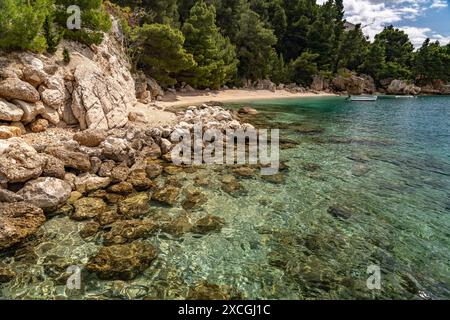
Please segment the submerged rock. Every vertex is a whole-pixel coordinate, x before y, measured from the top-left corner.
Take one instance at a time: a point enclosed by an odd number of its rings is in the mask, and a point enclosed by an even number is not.
[[[211,215],[207,215],[196,222],[191,230],[194,233],[202,234],[206,234],[210,232],[220,232],[225,223],[225,221],[223,218]]]
[[[241,167],[233,169],[233,174],[243,178],[250,178],[254,176],[256,172],[257,171],[253,168],[246,166],[242,166],[244,167]]]
[[[178,188],[171,186],[166,186],[158,190],[153,194],[152,199],[156,201],[166,205],[173,206],[175,205],[179,196],[180,192]]]
[[[63,180],[50,177],[43,177],[29,182],[17,193],[26,201],[36,206],[45,210],[52,210],[57,208],[66,202],[70,197],[72,190],[71,186]]]
[[[180,215],[179,216],[168,221],[166,221],[160,224],[161,231],[175,236],[181,236],[186,233],[190,232],[193,226],[193,225],[189,217],[185,213]]]
[[[294,126],[293,128],[295,131],[296,132],[303,135],[312,135],[321,134],[326,131],[325,130],[324,128],[316,126],[304,125]]]
[[[51,278],[56,280],[57,283],[61,284],[65,284],[70,275],[66,270],[75,263],[68,258],[55,255],[47,255],[44,260],[42,264],[45,272]]]
[[[98,232],[100,228],[100,224],[96,222],[92,221],[88,221],[83,228],[79,233],[82,238],[85,239],[95,236]]]
[[[147,176],[145,169],[139,169],[131,171],[128,177],[127,182],[131,183],[136,190],[139,191],[144,191],[155,187],[155,185],[152,180],[150,180]]]
[[[352,167],[352,174],[355,176],[360,177],[366,175],[369,171],[370,173],[370,169],[367,165],[363,164],[357,164]]]
[[[285,183],[285,174],[281,173],[277,173],[279,174],[271,175],[263,175],[262,178],[267,181],[274,184],[281,184]]]
[[[194,286],[189,288],[188,294],[186,299],[189,300],[231,300],[238,299],[236,300],[243,299],[241,295],[233,289],[227,286],[221,286],[214,284],[209,283],[206,281],[202,281]]]
[[[243,107],[238,110],[239,115],[240,114],[252,115],[256,115],[260,113],[255,109],[250,107]]]
[[[14,279],[16,275],[16,273],[8,267],[4,265],[0,264],[0,284],[2,283],[6,283]]]
[[[320,169],[321,169],[321,165],[313,163],[305,163],[304,165],[303,163],[303,168],[307,171],[314,172]]]
[[[95,221],[99,223],[102,226],[106,226],[111,224],[123,218],[118,214],[117,210],[117,206],[113,206],[109,208],[108,209],[108,210],[101,212],[95,217]]]
[[[23,202],[19,202],[15,203],[0,203],[0,250],[7,248],[22,241],[36,232],[41,225],[45,223],[45,216],[43,210],[29,203]]]
[[[122,183],[115,184],[108,188],[108,191],[114,193],[125,195],[133,193],[134,189],[132,184],[128,182],[120,182]]]
[[[110,227],[110,231],[105,234],[104,239],[104,245],[113,245],[122,244],[133,241],[139,239],[144,239],[150,236],[157,230],[158,226],[157,224],[150,220],[132,220],[128,221],[120,221],[113,223]]]
[[[357,152],[353,153],[347,158],[356,162],[365,163],[370,161],[370,159],[366,154],[362,153],[355,153]]]
[[[130,244],[109,246],[101,248],[97,255],[91,258],[85,268],[90,272],[95,273],[100,279],[107,280],[132,280],[139,274],[148,268],[153,261],[157,256],[157,250],[151,245],[140,242],[134,242]]]
[[[190,210],[195,209],[199,207],[207,202],[207,197],[200,191],[196,189],[192,188],[187,188],[186,193],[185,200],[183,201],[182,206],[185,210]]]
[[[237,195],[238,193],[243,191],[243,187],[237,180],[234,176],[230,175],[226,175],[221,178],[222,185],[222,190],[232,195]]]
[[[346,207],[332,206],[328,208],[328,213],[337,218],[346,219],[348,219],[352,217],[353,213],[350,209]]]
[[[136,217],[140,216],[149,212],[150,208],[150,197],[146,192],[142,192],[130,196],[126,198],[118,204],[118,214],[128,217]]]

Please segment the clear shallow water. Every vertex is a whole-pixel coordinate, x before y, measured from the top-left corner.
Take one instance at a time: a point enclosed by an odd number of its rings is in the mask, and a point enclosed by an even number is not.
[[[132,281],[101,281],[88,275],[84,278],[84,292],[73,297],[96,298],[139,299],[143,298],[184,299],[187,295],[189,288],[202,281],[233,288],[245,299],[345,299],[366,298],[391,299],[450,298],[450,97],[425,97],[417,99],[381,99],[375,103],[346,102],[343,98],[326,98],[270,101],[247,103],[261,111],[268,125],[283,127],[282,137],[297,141],[300,145],[282,151],[282,158],[289,167],[283,183],[271,183],[257,177],[241,180],[247,193],[234,197],[222,191],[220,177],[226,173],[223,168],[207,168],[190,174],[184,173],[178,177],[185,187],[193,184],[196,177],[208,178],[209,186],[200,188],[209,198],[202,211],[190,214],[201,216],[207,213],[223,217],[227,223],[221,232],[200,237],[189,233],[178,240],[161,233],[146,240],[159,248],[159,257],[148,270]],[[18,275],[12,282],[0,286],[2,298],[66,298],[70,295],[63,284],[54,279],[46,263],[50,257],[58,257],[71,264],[83,265],[99,249],[99,243],[83,241],[78,234],[83,225],[62,216],[47,221],[35,240],[30,240],[31,251],[20,252],[13,257],[0,257],[1,261],[13,266]],[[369,265],[379,265],[382,273],[382,290],[368,291],[366,270]],[[338,219],[327,212],[330,206],[347,207],[352,213],[350,219]],[[323,132],[312,135],[299,134],[294,127],[299,125],[322,128]],[[167,215],[177,215],[181,208],[163,209]]]

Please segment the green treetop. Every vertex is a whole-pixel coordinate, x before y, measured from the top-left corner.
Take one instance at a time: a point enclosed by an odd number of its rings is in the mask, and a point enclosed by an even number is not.
[[[137,27],[133,32],[131,38],[131,53],[137,66],[141,68],[156,79],[162,86],[166,87],[177,83],[175,76],[178,72],[188,69],[194,66],[195,62],[192,55],[186,52],[183,46],[185,39],[182,32],[168,25],[160,24],[145,24],[141,27]]]
[[[237,61],[235,55],[235,48],[231,43],[229,39],[222,36],[216,24],[216,12],[214,6],[208,5],[203,1],[198,1],[191,9],[189,18],[184,23],[182,30],[186,40],[185,45],[186,50],[193,55],[197,65],[182,73],[182,77],[187,82],[197,87],[206,88],[218,89],[234,77],[237,69]]]

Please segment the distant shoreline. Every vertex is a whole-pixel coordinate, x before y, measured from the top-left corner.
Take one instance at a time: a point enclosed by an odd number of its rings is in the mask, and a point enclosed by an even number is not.
[[[171,101],[158,101],[154,102],[155,105],[162,108],[178,106],[180,107],[185,106],[196,105],[213,101],[225,103],[230,102],[243,102],[251,100],[259,100],[283,98],[295,98],[318,97],[327,97],[340,96],[332,93],[323,92],[313,93],[315,92],[293,93],[283,90],[278,90],[274,92],[267,90],[256,90],[234,89],[229,90],[214,91],[206,92],[198,92],[191,95],[187,94],[181,94],[177,95],[175,100]]]
[[[177,94],[173,100],[165,101],[155,101],[151,103],[161,109],[172,107],[183,107],[194,106],[210,102],[232,103],[235,102],[248,102],[256,100],[267,100],[276,99],[299,98],[324,97],[333,97],[348,96],[348,94],[341,94],[325,92],[312,92],[294,93],[284,90],[271,91],[267,90],[230,89],[229,90],[211,91],[197,91],[191,94],[183,93]],[[373,94],[383,97],[389,97],[404,96],[402,95],[390,95],[378,93]],[[436,96],[432,94],[420,94],[416,97],[427,96]],[[438,96],[447,96],[445,95],[435,95]]]

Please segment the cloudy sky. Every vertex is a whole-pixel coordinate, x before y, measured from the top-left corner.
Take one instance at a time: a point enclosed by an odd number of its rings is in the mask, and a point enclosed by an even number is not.
[[[450,42],[450,0],[348,0],[344,0],[347,21],[354,23],[360,23],[365,26],[364,31],[372,38],[376,34],[382,30],[384,26],[392,24],[408,33],[413,44],[418,48],[427,37],[445,44]],[[318,3],[322,3],[326,0],[318,0]]]

